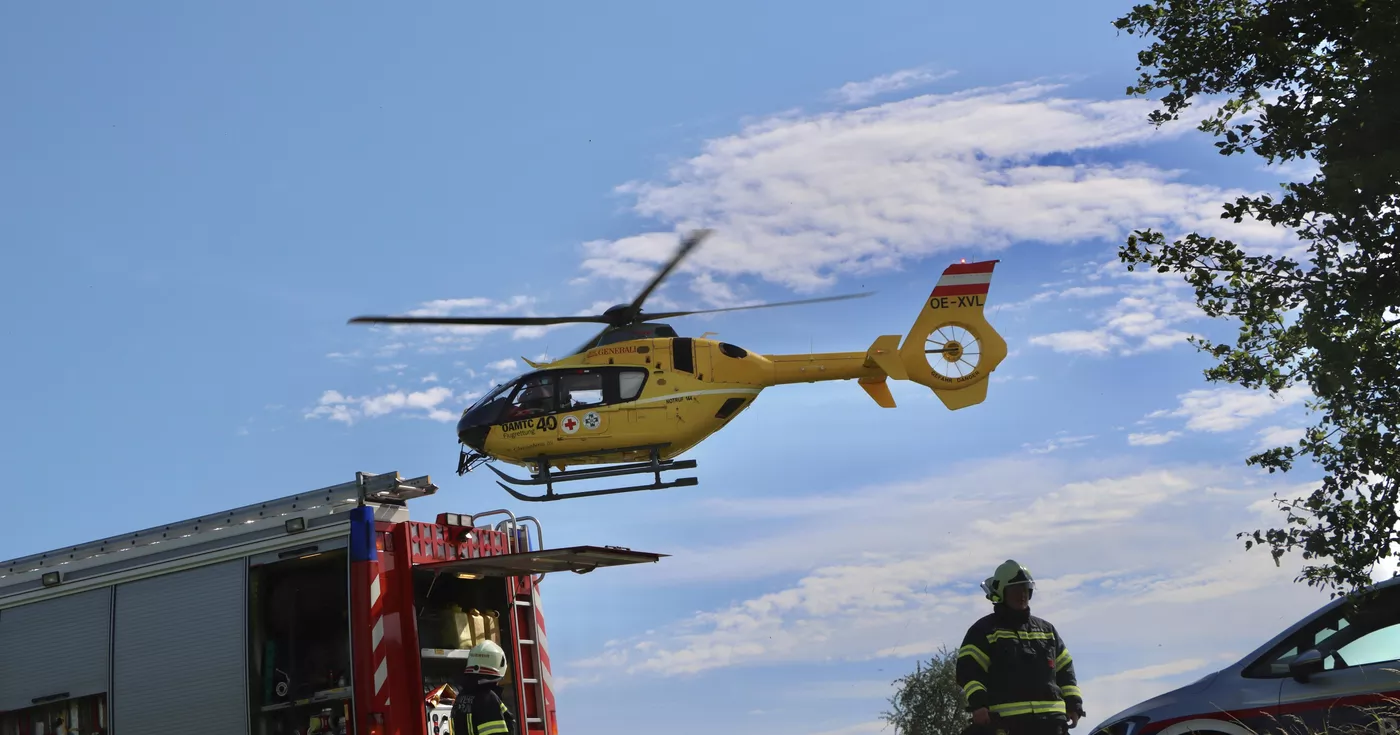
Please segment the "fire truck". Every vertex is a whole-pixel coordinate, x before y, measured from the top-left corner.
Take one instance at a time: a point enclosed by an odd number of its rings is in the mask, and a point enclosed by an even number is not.
[[[354,481],[97,541],[0,562],[0,735],[447,735],[453,684],[472,644],[488,637],[503,646],[511,664],[501,689],[523,735],[557,735],[558,728],[540,595],[541,581],[550,574],[656,561],[665,556],[603,545],[545,549],[540,521],[502,509],[470,514],[442,513],[432,522],[409,520],[408,502],[437,492],[428,476],[405,480],[396,473],[357,475]]]

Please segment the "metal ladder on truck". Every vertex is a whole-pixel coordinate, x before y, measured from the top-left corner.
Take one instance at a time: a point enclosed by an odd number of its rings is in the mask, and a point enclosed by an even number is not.
[[[522,733],[538,729],[546,735],[552,735],[543,679],[544,673],[537,614],[538,602],[534,586],[528,578],[515,582],[512,601],[519,633],[515,640],[516,660],[520,662],[520,680],[526,693],[520,704],[521,708],[520,718],[523,724]]]
[[[541,573],[532,576],[510,578],[509,591],[514,634],[513,645],[521,694],[518,717],[521,724],[521,735],[527,735],[532,731],[540,732],[544,735],[554,735],[546,700],[545,669],[543,658],[543,640],[540,629],[539,604],[536,588],[545,575]],[[540,550],[544,549],[541,523],[532,516],[515,517],[507,512],[512,517],[497,524],[497,530],[506,531],[510,552],[530,552],[528,529],[521,528],[520,524],[528,521],[535,525]]]

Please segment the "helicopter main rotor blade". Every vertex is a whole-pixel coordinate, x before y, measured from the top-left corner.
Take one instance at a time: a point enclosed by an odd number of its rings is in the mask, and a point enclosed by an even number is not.
[[[642,305],[649,296],[689,253],[711,234],[712,230],[700,229],[691,232],[684,238],[678,251],[627,307],[612,310],[606,315],[569,316],[559,317],[461,317],[439,316],[360,316],[349,320],[350,324],[361,323],[437,325],[526,326],[541,326],[577,323],[597,323],[618,327],[638,323]],[[590,342],[598,340],[597,335]]]
[[[417,317],[407,316],[363,316],[350,319],[348,323],[426,324],[447,325],[488,325],[511,326],[534,326],[573,323],[606,323],[610,320],[600,316],[540,317],[466,317],[432,316]]]
[[[651,294],[670,274],[697,246],[711,235],[713,231],[709,229],[701,229],[690,232],[682,241],[681,245],[671,259],[653,278],[634,299],[629,306],[628,313],[635,319],[641,312],[642,305]]]
[[[595,334],[588,340],[577,347],[572,354],[576,354],[584,352],[597,342],[600,337],[614,328],[610,325],[606,326]]]
[[[667,319],[690,315],[725,312],[774,307],[800,305],[863,298],[874,294],[876,292],[865,292],[861,293],[792,301],[768,303],[744,306],[688,311],[664,312],[641,315],[640,321],[651,321],[661,319]]]

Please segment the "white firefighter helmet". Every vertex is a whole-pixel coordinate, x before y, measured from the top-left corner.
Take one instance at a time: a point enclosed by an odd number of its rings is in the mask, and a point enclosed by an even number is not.
[[[1035,583],[1028,569],[1023,565],[1013,560],[1007,560],[998,566],[993,575],[985,580],[981,586],[988,600],[994,603],[1003,601],[1006,587],[1017,584],[1026,584],[1028,593],[1033,594]]]
[[[473,673],[488,678],[498,679],[504,677],[507,670],[507,662],[505,654],[501,647],[491,640],[484,640],[473,647],[469,652],[466,665],[464,669],[465,673]]]

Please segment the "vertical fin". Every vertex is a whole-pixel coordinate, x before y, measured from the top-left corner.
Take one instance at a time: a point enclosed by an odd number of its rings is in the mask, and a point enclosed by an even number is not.
[[[929,387],[951,411],[980,403],[985,399],[990,375],[1006,357],[1007,347],[1004,340],[985,319],[984,308],[997,259],[979,262],[954,264],[946,268],[925,303],[899,351],[910,380]]]

